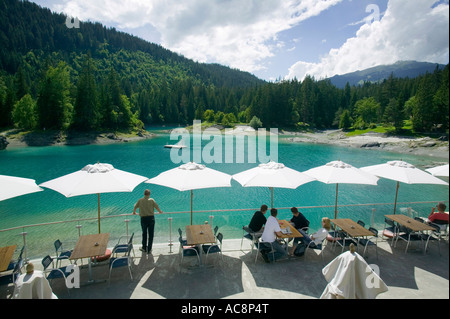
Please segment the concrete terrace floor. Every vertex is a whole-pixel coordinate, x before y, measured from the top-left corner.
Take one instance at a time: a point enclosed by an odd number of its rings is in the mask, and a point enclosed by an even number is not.
[[[260,256],[255,264],[255,251],[251,254],[249,240],[244,240],[243,247],[244,251],[240,251],[241,239],[224,240],[224,251],[223,260],[216,254],[209,256],[205,267],[190,269],[190,265],[195,265],[196,257],[185,257],[180,268],[179,245],[174,245],[170,254],[168,244],[155,245],[152,254],[141,254],[138,246],[134,246],[135,255],[132,271],[134,280],[131,280],[126,267],[114,269],[110,285],[106,282],[83,286],[78,289],[71,289],[69,295],[62,279],[56,279],[51,282],[53,292],[61,299],[222,299],[316,299],[320,297],[327,284],[322,274],[322,268],[340,253],[340,246],[334,252],[330,245],[324,249],[324,264],[317,251],[309,250],[305,256],[269,264],[265,263]],[[441,241],[441,256],[439,255],[437,243],[430,243],[428,251],[424,256],[422,246],[410,248],[406,255],[404,251],[407,243],[400,241],[395,249],[385,241],[378,241],[378,260],[373,247],[369,247],[367,263],[378,265],[381,277],[389,288],[388,292],[378,295],[377,299],[449,299],[449,246],[447,241]],[[108,279],[108,263],[93,267],[93,279]],[[14,286],[0,286],[0,299],[11,298]],[[81,283],[88,280],[87,262],[81,268]],[[33,260],[36,269],[41,269],[40,260]]]

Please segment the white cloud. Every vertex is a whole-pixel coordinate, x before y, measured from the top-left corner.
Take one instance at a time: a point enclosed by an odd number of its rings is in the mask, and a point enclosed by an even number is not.
[[[317,15],[344,0],[188,0],[154,0],[148,1],[128,0],[124,1],[104,0],[65,0],[64,4],[59,5],[52,8],[84,20],[99,21],[103,23],[118,23],[121,28],[136,28],[151,24],[157,29],[161,36],[161,45],[173,51],[180,53],[189,58],[202,62],[216,62],[251,72],[263,69],[262,60],[273,56],[276,49],[285,45],[276,36],[281,32],[287,30],[304,20]]]
[[[311,63],[300,61],[294,64],[290,69],[287,78],[296,78],[301,80],[308,74],[313,76],[317,79],[328,77],[338,74],[343,74],[383,64],[395,63],[400,60],[414,60],[441,63],[448,63],[449,55],[449,7],[447,2],[436,5],[437,0],[390,0],[386,12],[380,21],[376,21],[371,24],[364,24],[358,31],[355,37],[349,39],[339,48],[333,49],[317,63]]]

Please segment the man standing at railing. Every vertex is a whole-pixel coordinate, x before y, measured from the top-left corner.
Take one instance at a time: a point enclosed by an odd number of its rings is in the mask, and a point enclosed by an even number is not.
[[[144,193],[144,197],[138,200],[134,207],[133,215],[136,215],[136,211],[139,207],[139,214],[141,218],[142,236],[142,247],[139,249],[144,252],[151,253],[152,249],[153,240],[154,234],[154,229],[155,223],[154,212],[155,208],[161,215],[163,213],[154,199],[150,198],[151,191],[147,189]]]

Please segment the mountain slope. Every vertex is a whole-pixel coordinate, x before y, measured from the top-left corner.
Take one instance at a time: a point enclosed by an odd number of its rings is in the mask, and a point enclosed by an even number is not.
[[[407,78],[405,77],[413,78],[427,73],[431,73],[435,70],[437,66],[441,69],[445,67],[444,65],[426,62],[408,61],[400,61],[390,65],[383,65],[342,75],[337,75],[330,78],[330,81],[339,88],[344,88],[347,82],[352,86],[362,84],[365,82],[379,82],[388,78],[392,74],[397,78]]]
[[[164,75],[169,84],[176,75],[188,78],[195,82],[220,87],[245,87],[264,82],[249,73],[214,64],[204,64],[195,62],[168,50],[159,45],[151,43],[134,36],[118,31],[113,28],[109,29],[99,23],[80,22],[80,28],[67,28],[66,23],[66,15],[53,13],[48,9],[27,1],[11,0],[0,0],[0,69],[10,74],[14,74],[23,62],[24,56],[30,52],[41,56],[45,59],[52,59],[52,55],[58,53],[69,64],[73,64],[73,55],[90,52],[94,59],[104,59],[106,53],[113,55],[121,50],[132,54],[131,59],[137,53],[155,68],[162,68],[168,71]],[[150,75],[151,80],[158,80],[161,74],[154,78]],[[132,63],[132,61],[122,61],[121,62]],[[175,69],[175,74],[169,69]],[[122,71],[118,68],[118,72]]]

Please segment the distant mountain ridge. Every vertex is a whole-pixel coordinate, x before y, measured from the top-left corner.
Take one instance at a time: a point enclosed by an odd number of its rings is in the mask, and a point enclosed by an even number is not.
[[[437,66],[442,69],[446,66],[444,65],[435,63],[411,61],[399,61],[390,65],[382,65],[354,72],[341,75],[337,75],[328,79],[337,87],[340,88],[344,88],[347,82],[352,86],[355,85],[361,85],[365,82],[369,82],[376,83],[388,78],[392,74],[397,78],[414,78],[420,75],[433,72]]]

